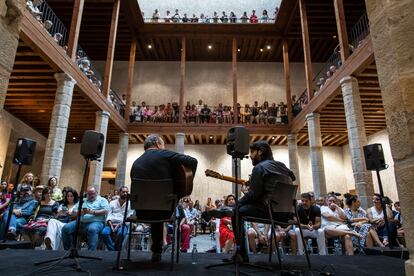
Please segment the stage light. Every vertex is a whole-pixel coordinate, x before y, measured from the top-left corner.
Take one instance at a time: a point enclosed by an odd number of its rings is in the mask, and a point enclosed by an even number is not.
[[[211,139],[213,139],[213,136],[208,137]]]
[[[338,37],[335,35],[333,35],[334,40],[336,38]]]
[[[71,138],[74,140],[76,140],[76,137]]]
[[[271,48],[271,46],[269,44],[267,47],[267,50],[270,50]]]

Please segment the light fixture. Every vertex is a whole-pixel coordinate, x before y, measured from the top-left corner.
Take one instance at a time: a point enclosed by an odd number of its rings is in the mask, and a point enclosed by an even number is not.
[[[268,44],[266,48],[268,49],[266,50],[268,50],[272,49],[271,48],[270,44],[269,46]]]
[[[274,137],[273,135],[271,139],[273,140],[276,139],[275,135]]]
[[[260,52],[263,52],[263,48],[260,48]]]
[[[37,111],[40,113],[45,113],[47,111],[45,109],[41,109]]]
[[[211,50],[212,49],[212,45],[208,45],[208,49]]]
[[[211,139],[213,139],[213,136],[208,137]]]
[[[148,46],[148,49],[152,49],[152,45],[150,43]]]
[[[236,50],[239,52],[242,50],[240,48]]]
[[[76,137],[71,138],[74,140],[76,140]]]
[[[333,35],[334,40],[336,38],[338,37],[335,35]]]

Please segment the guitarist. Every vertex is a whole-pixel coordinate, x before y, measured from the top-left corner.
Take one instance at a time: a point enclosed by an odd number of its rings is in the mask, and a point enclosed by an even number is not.
[[[174,172],[179,165],[183,165],[191,169],[194,177],[197,168],[198,160],[192,157],[165,149],[165,144],[162,138],[156,134],[151,134],[144,140],[144,148],[145,152],[133,163],[130,174],[131,178],[141,179],[160,180],[171,179],[171,185],[174,185],[173,180]],[[151,249],[152,253],[152,262],[158,262],[161,260],[163,229],[163,223],[155,223],[151,225],[152,242],[153,241]],[[171,216],[171,212],[165,213],[166,212],[152,211],[145,211],[149,214],[140,214],[140,217],[148,215],[148,219],[164,219]],[[154,191],[155,196],[158,191]]]
[[[246,245],[245,232],[242,223],[242,217],[248,216],[257,217],[268,218],[268,208],[265,201],[270,197],[274,189],[274,179],[280,175],[289,177],[292,182],[296,179],[292,171],[287,168],[284,163],[274,160],[270,145],[265,141],[258,141],[250,145],[250,156],[253,166],[253,168],[250,179],[249,189],[242,198],[238,201],[239,215],[239,219],[236,224],[235,216],[232,217],[233,228],[238,239],[237,242],[240,246],[238,250],[237,255],[241,258],[243,262],[248,262],[249,260],[246,249]],[[216,217],[227,216],[229,210],[223,209],[216,209],[210,213]],[[278,216],[278,212],[274,218],[276,220],[287,220],[288,218]],[[238,229],[235,228],[237,224]]]

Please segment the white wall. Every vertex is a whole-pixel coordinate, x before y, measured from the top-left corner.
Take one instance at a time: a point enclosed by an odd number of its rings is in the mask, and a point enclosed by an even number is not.
[[[230,182],[226,182],[205,176],[203,171],[210,169],[221,173],[228,176],[232,176],[232,161],[230,156],[226,154],[226,150],[224,145],[185,145],[185,153],[195,157],[199,160],[198,168],[194,183],[192,198],[205,201],[207,197],[219,198],[232,192],[232,187]],[[343,193],[348,191],[342,167],[343,169],[342,147],[325,147],[323,150],[328,191],[335,191]],[[79,188],[81,183],[84,164],[79,152],[80,146],[77,144],[67,144],[65,149],[61,185]],[[299,160],[301,187],[301,191],[312,191],[312,179],[310,166],[309,147],[299,147]],[[130,185],[129,174],[133,163],[143,152],[143,145],[129,145],[127,161],[127,175],[126,184]],[[117,157],[117,144],[108,144],[106,147],[104,167],[116,167]],[[274,146],[272,148],[275,159],[288,165],[288,151],[286,146]],[[241,163],[241,179],[248,179],[252,169],[251,160],[245,159]],[[174,150],[174,145],[167,145],[167,148]]]
[[[399,200],[394,170],[394,164],[391,152],[387,130],[385,129],[367,137],[369,144],[378,143],[382,144],[385,159],[385,163],[389,165],[388,169],[381,171],[380,175],[385,195],[395,201]],[[343,146],[344,165],[344,174],[348,185],[353,186],[352,188],[355,188],[355,185],[352,173],[352,168],[349,149],[349,145]],[[375,192],[379,192],[378,183],[377,179],[376,172],[372,172],[372,175],[374,183],[374,188]]]
[[[217,105],[221,102],[225,105],[232,105],[232,71],[231,62],[186,62],[185,92],[184,102],[189,101],[194,104],[200,99],[210,105]],[[139,104],[144,100],[147,104],[154,105],[170,102],[179,102],[180,62],[165,62],[137,61],[134,72],[134,82],[131,99]],[[238,102],[243,105],[247,103],[251,104],[257,99],[260,105],[266,100],[272,103],[286,102],[283,63],[239,62],[238,67]],[[119,95],[125,94],[127,90],[128,61],[115,61],[111,86]],[[304,67],[303,63],[290,63],[292,95],[300,95],[306,87]],[[99,61],[94,63],[98,70],[102,72],[104,68],[104,62]],[[313,64],[315,73],[321,68],[322,64]]]

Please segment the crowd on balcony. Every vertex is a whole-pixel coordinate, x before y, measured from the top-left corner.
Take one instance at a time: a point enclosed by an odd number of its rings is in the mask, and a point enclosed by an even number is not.
[[[259,106],[258,101],[254,101],[253,105],[245,104],[243,108],[239,103],[237,104],[238,114],[238,123],[251,124],[288,124],[287,106],[282,101],[278,104],[274,103],[270,104],[266,101]],[[210,106],[199,100],[197,104],[186,103],[183,110],[183,122],[188,123],[203,124],[207,123],[218,124],[230,124],[234,123],[234,110],[232,106],[220,103],[216,106]],[[177,123],[179,120],[179,106],[176,102],[151,106],[144,101],[139,106],[134,100],[131,105],[130,122],[141,122],[146,123],[150,122],[157,123]]]
[[[252,10],[251,14],[249,16],[246,10],[239,18],[232,10],[227,14],[225,10],[220,14],[215,10],[211,16],[207,14],[202,13],[198,17],[194,12],[192,16],[184,12],[182,16],[177,8],[173,15],[168,9],[163,17],[157,8],[155,9],[150,20],[154,23],[162,23],[160,22],[169,23],[247,23],[270,23],[275,21],[279,12],[279,8],[276,7],[272,17],[270,17],[267,10],[263,10],[261,15],[256,15],[256,10]]]

